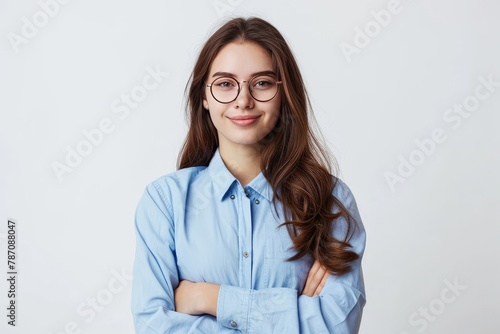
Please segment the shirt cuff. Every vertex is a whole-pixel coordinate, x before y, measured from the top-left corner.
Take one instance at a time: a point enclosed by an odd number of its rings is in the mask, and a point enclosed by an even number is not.
[[[247,331],[250,306],[251,296],[251,290],[227,285],[221,285],[218,298],[217,311],[217,322],[221,325],[227,328],[238,330],[245,332]]]

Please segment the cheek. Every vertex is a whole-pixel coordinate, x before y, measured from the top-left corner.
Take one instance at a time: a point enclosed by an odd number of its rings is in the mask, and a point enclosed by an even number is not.
[[[262,129],[262,131],[261,135],[267,136],[279,131],[279,127],[278,123],[279,123],[280,112],[281,111],[278,110],[271,112],[270,111],[267,115],[267,119],[265,125]]]
[[[217,117],[217,113],[212,109],[214,108],[209,108],[211,109],[207,112],[209,112],[210,118],[212,121],[212,122],[217,129],[218,126],[219,118]]]
[[[218,131],[219,131],[224,117],[224,110],[220,108],[219,108],[214,104],[210,104],[210,108],[208,112],[212,121],[213,124]]]
[[[278,122],[280,115],[280,111],[278,110],[270,114],[269,122],[268,123],[268,127],[271,129],[273,129],[276,125]]]
[[[281,104],[278,99],[278,101],[275,101],[275,102],[270,112],[269,113],[269,125],[272,127],[270,128],[274,128],[274,127],[278,121],[281,113]]]

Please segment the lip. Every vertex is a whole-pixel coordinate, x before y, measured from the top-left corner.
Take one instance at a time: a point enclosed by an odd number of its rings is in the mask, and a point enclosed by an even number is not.
[[[240,116],[228,117],[231,122],[236,125],[242,127],[248,126],[252,124],[257,121],[257,120],[260,116],[261,115],[255,116],[250,116],[246,115],[248,116]]]

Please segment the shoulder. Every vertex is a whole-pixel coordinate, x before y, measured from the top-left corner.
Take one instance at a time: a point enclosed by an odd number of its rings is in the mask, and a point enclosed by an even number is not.
[[[157,206],[163,207],[170,211],[172,210],[172,201],[178,198],[181,198],[185,196],[189,190],[190,186],[198,179],[204,175],[207,167],[205,166],[198,166],[196,167],[192,167],[186,168],[160,176],[146,185],[144,192],[143,198],[145,197],[153,200]]]
[[[166,238],[175,219],[175,209],[186,197],[189,192],[190,185],[203,174],[207,167],[191,167],[183,169],[161,176],[147,184],[140,199],[135,211],[135,220],[136,228],[140,231],[152,231]]]
[[[347,184],[342,180],[338,177],[332,176],[333,181],[334,185],[333,192],[332,191],[333,196],[337,198],[343,205],[347,207],[353,205],[351,204],[356,204],[354,196],[351,190]]]
[[[163,192],[169,190],[171,191],[176,189],[180,190],[188,188],[190,184],[200,177],[206,169],[206,166],[199,166],[195,167],[192,167],[181,169],[171,173],[163,175],[152,181],[147,187],[153,187]]]
[[[332,194],[344,207],[348,211],[350,216],[354,220],[351,229],[344,216],[335,224],[336,230],[334,234],[339,238],[346,235],[351,235],[350,241],[353,248],[358,254],[362,255],[366,240],[366,233],[354,195],[348,185],[343,181],[337,177],[333,177],[335,185]]]

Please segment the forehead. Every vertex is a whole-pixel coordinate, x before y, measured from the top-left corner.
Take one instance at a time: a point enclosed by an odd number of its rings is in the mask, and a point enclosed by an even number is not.
[[[222,48],[212,62],[209,73],[210,78],[215,72],[226,72],[234,74],[239,79],[248,79],[248,77],[257,72],[274,70],[271,57],[267,51],[258,44],[251,42],[232,42]]]

